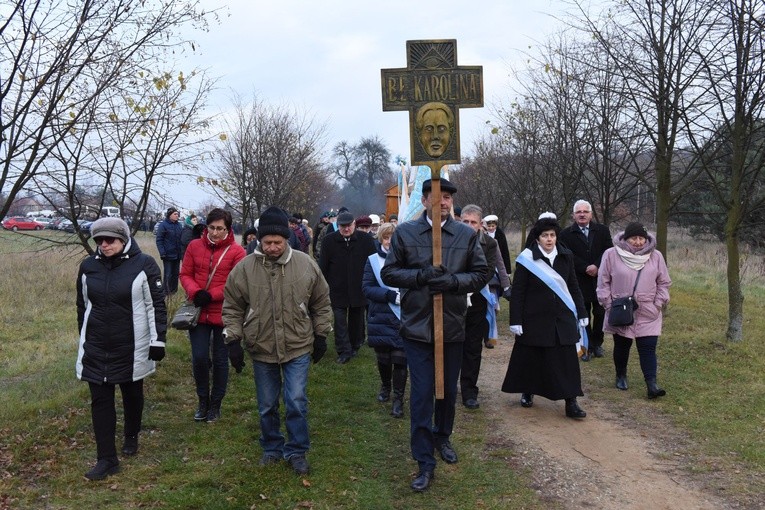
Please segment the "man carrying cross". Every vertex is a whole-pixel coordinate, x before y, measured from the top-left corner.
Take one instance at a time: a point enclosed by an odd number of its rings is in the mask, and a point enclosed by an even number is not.
[[[432,481],[436,462],[433,451],[438,450],[443,461],[456,464],[458,458],[450,442],[454,422],[457,383],[462,360],[462,350],[465,334],[466,294],[476,292],[486,285],[491,275],[476,232],[468,226],[453,220],[450,215],[456,187],[446,179],[440,179],[440,197],[432,194],[432,180],[426,180],[422,187],[422,203],[426,210],[419,219],[399,225],[394,232],[390,250],[381,273],[383,282],[387,285],[401,289],[401,331],[411,379],[410,392],[410,443],[412,455],[418,463],[420,473],[410,486],[415,491],[425,491]],[[435,371],[433,295],[443,294],[443,360],[444,398],[435,400]],[[442,253],[442,265],[433,266],[433,210],[440,214]]]

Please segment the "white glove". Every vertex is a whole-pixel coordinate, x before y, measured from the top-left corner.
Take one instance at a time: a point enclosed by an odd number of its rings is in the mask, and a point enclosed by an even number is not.
[[[521,325],[510,325],[510,331],[516,336],[524,335],[523,334],[523,329]]]
[[[396,295],[395,302],[396,305],[400,305],[400,302],[401,298],[400,291],[396,291]]]
[[[589,325],[589,319],[587,318],[582,318],[584,319],[579,319],[579,326],[581,327],[585,327]]]

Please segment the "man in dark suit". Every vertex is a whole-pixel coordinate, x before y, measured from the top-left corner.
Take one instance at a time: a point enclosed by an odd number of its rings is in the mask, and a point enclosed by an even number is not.
[[[604,357],[603,340],[603,322],[605,314],[604,308],[598,303],[596,292],[598,272],[603,254],[607,249],[613,246],[611,235],[609,230],[606,226],[592,221],[592,207],[590,203],[584,200],[578,200],[575,204],[573,210],[574,223],[561,232],[560,239],[574,253],[574,262],[576,274],[588,314],[592,314],[592,319],[586,329],[589,340],[589,349],[587,355],[582,357],[582,361],[587,361],[593,357]]]
[[[366,233],[355,230],[354,216],[348,212],[344,212],[337,216],[338,230],[327,235],[322,242],[319,260],[319,266],[329,286],[331,303],[334,315],[335,344],[338,355],[337,363],[345,364],[357,353],[365,338],[365,324],[366,300],[362,291],[362,282],[366,261],[369,255],[377,252],[374,239]]]

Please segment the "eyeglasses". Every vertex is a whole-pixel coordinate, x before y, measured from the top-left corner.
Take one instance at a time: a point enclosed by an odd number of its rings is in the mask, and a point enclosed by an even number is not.
[[[208,226],[207,229],[214,232],[224,232],[228,230],[226,227],[216,226]]]
[[[100,245],[105,242],[106,244],[110,245],[114,243],[117,239],[118,238],[112,237],[96,237],[98,238],[94,238],[96,245]]]

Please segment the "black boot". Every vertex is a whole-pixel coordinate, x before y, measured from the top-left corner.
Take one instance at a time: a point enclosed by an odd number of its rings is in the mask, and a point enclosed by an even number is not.
[[[391,412],[391,415],[396,418],[402,418],[404,412],[403,408],[404,400],[404,396],[408,373],[407,372],[406,366],[394,365],[392,373],[393,395],[394,395]]]
[[[626,373],[621,373],[617,372],[616,376],[615,387],[618,389],[623,390],[623,391],[628,389],[628,385],[627,380]]]
[[[121,452],[127,456],[131,456],[136,454],[138,450],[138,435],[132,436],[125,436]]]
[[[216,422],[221,416],[221,406],[222,402],[219,400],[215,401],[211,401],[208,411],[206,420],[208,423],[212,422]]]
[[[392,366],[390,363],[385,363],[378,361],[377,364],[381,380],[381,387],[376,400],[381,403],[390,401],[391,388]]]
[[[208,414],[209,399],[208,395],[203,397],[199,397],[199,404],[194,416],[194,420],[198,422],[206,421]]]
[[[574,418],[582,418],[586,417],[586,412],[579,407],[576,397],[571,398],[567,398],[565,401],[565,413],[567,417]]]
[[[658,386],[655,378],[646,379],[647,391],[647,398],[652,399],[666,395],[666,391]]]
[[[108,458],[99,459],[94,467],[89,470],[85,475],[86,478],[93,481],[105,479],[108,476],[116,473],[120,470],[118,457],[106,457]]]

